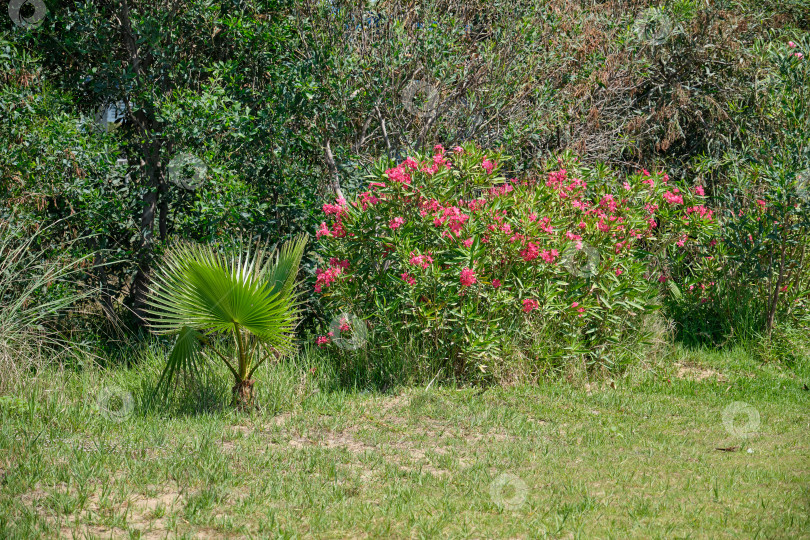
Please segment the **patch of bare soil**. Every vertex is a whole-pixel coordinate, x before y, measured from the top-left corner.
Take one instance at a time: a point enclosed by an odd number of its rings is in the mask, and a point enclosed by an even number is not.
[[[711,369],[688,363],[681,363],[677,362],[673,365],[677,368],[676,377],[680,379],[694,380],[699,382],[714,377],[719,382],[724,382],[728,379],[723,374]]]
[[[184,504],[184,496],[182,492],[167,486],[146,488],[147,494],[134,494],[110,510],[109,501],[101,501],[102,486],[98,485],[94,492],[89,494],[81,509],[69,515],[58,516],[43,503],[50,493],[40,486],[22,496],[22,501],[46,519],[51,524],[59,527],[59,538],[70,538],[100,537],[107,538],[131,538],[130,531],[138,531],[141,539],[164,539],[177,533],[169,527],[168,518],[164,517]],[[128,530],[99,524],[106,515],[118,515],[125,513]],[[55,490],[71,495],[77,495],[76,489],[61,483]],[[192,537],[199,538],[213,537],[208,532],[202,531]]]

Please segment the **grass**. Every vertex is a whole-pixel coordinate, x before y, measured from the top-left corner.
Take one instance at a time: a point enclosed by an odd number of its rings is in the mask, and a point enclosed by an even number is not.
[[[805,364],[790,369],[756,362],[743,351],[715,353],[674,349],[662,365],[634,370],[617,379],[590,383],[562,382],[504,388],[399,387],[387,393],[340,389],[326,361],[311,353],[297,363],[263,368],[257,388],[263,410],[253,415],[237,414],[228,405],[230,381],[222,377],[201,381],[196,389],[180,390],[167,407],[150,406],[147,397],[160,368],[160,351],[154,348],[130,368],[51,370],[0,401],[0,538],[318,537],[663,538],[810,538],[810,368]],[[723,413],[733,402],[745,402],[760,415],[758,426],[743,414],[724,426]]]

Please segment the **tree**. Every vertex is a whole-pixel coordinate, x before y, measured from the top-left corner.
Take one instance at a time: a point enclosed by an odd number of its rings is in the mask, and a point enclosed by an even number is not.
[[[221,253],[211,246],[181,243],[169,249],[155,277],[147,303],[148,319],[154,331],[160,334],[178,334],[177,340],[157,385],[166,391],[178,371],[198,372],[201,363],[207,358],[201,350],[206,345],[227,365],[235,380],[233,390],[234,404],[243,409],[253,407],[255,403],[253,373],[265,362],[290,350],[296,319],[295,281],[307,238],[300,236],[294,240],[286,243],[273,255],[269,255],[265,245],[258,244],[254,251],[242,246],[233,254]],[[235,354],[230,359],[216,348],[217,336],[231,335],[235,344]]]
[[[288,157],[277,151],[281,139],[285,147],[297,147],[286,111],[298,104],[296,94],[283,81],[294,48],[285,45],[295,35],[284,15],[284,1],[253,0],[222,4],[193,0],[123,0],[119,2],[83,1],[52,8],[39,28],[14,29],[18,44],[39,55],[42,71],[83,116],[92,118],[112,105],[120,107],[122,125],[109,136],[126,160],[126,169],[113,174],[128,188],[122,198],[130,210],[134,233],[102,238],[96,248],[115,244],[128,262],[117,282],[119,291],[128,286],[130,305],[138,321],[143,322],[145,299],[153,264],[171,235],[210,240],[242,228],[277,238],[293,234],[298,229],[279,215],[279,209],[292,207],[282,198],[295,191],[281,184],[278,162]],[[172,183],[170,167],[172,160],[185,153],[197,155],[205,165],[209,179],[217,179],[217,185],[207,192]],[[277,107],[275,84],[285,91],[287,99]],[[276,219],[258,219],[271,208]],[[91,175],[87,183],[107,181]],[[103,254],[95,268],[105,268]],[[215,202],[201,200],[203,191]],[[271,158],[256,159],[256,155],[270,154]]]

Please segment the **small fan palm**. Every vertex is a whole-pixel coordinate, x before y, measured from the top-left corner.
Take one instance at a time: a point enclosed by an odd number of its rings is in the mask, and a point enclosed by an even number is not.
[[[204,350],[209,348],[225,363],[235,378],[233,390],[234,403],[242,410],[254,406],[253,375],[257,368],[270,358],[278,358],[292,349],[292,336],[298,313],[298,299],[295,293],[296,278],[306,243],[306,236],[299,236],[283,245],[279,250],[269,253],[266,245],[259,243],[254,250],[241,246],[232,254],[219,253],[210,246],[181,243],[169,248],[151,286],[147,304],[147,320],[154,332],[160,334],[177,334],[177,340],[170,354],[157,386],[158,392],[163,388],[166,393],[178,372],[198,373],[203,362],[209,359]],[[227,333],[233,337],[235,350],[230,358],[216,348],[214,338]]]

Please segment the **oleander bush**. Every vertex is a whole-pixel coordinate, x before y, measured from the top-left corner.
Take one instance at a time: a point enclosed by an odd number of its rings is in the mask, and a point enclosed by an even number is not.
[[[779,129],[763,139],[758,132],[744,131],[745,144],[740,151],[728,156],[729,183],[715,192],[711,202],[722,224],[717,251],[712,258],[675,266],[674,273],[685,296],[668,298],[667,309],[678,325],[678,336],[683,341],[694,343],[754,342],[804,334],[807,339],[810,316],[810,139],[810,70],[803,54],[810,48],[810,41],[759,43],[759,53],[768,67],[758,84],[756,101],[738,103],[735,110],[765,124],[779,125]],[[798,350],[788,340],[787,344],[766,343],[765,350]],[[779,323],[785,326],[774,333]]]
[[[403,342],[417,342],[447,374],[461,378],[491,374],[508,349],[535,360],[537,369],[576,359],[591,367],[620,365],[626,346],[641,339],[646,319],[661,306],[661,289],[669,290],[667,252],[674,248],[692,257],[709,256],[716,233],[714,213],[705,206],[702,186],[687,187],[672,181],[665,173],[642,171],[623,178],[604,166],[584,167],[573,153],[564,154],[541,173],[506,179],[501,173],[510,157],[467,145],[447,150],[437,144],[432,155],[415,154],[398,164],[380,161],[366,187],[351,201],[340,199],[322,206],[327,218],[317,231],[324,263],[317,271],[314,289],[336,322],[317,342],[322,346],[344,345],[358,331],[368,334],[364,353],[372,363],[376,355],[402,347]],[[546,327],[546,345],[540,351],[530,350],[537,327]]]

